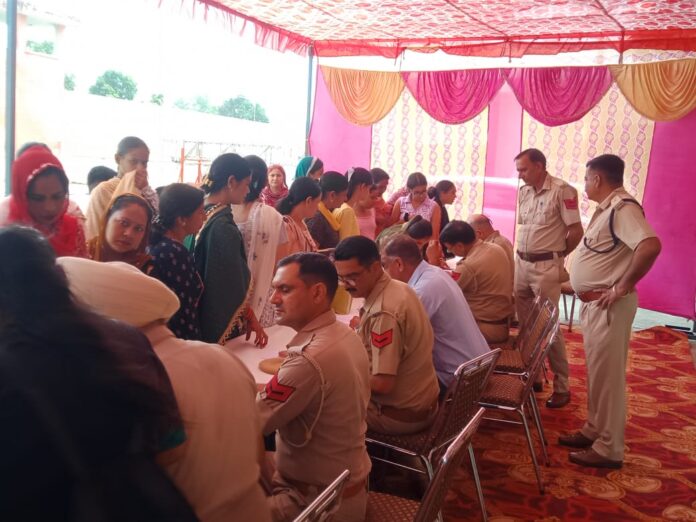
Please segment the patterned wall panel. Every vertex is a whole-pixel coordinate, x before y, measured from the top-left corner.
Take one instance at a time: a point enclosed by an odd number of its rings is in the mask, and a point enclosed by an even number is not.
[[[523,113],[523,129],[522,148],[534,147],[543,151],[547,157],[547,167],[551,174],[562,178],[576,187],[581,195],[581,211],[583,222],[587,223],[595,206],[584,196],[584,185],[585,163],[591,158],[601,154],[610,153],[615,154],[623,158],[626,164],[624,184],[629,193],[642,202],[647,174],[654,127],[654,123],[637,113],[622,95],[616,85],[612,86],[603,99],[582,119],[570,124],[556,127],[548,127],[538,122],[526,112]]]
[[[404,186],[409,173],[419,171],[424,173],[431,185],[442,179],[448,179],[455,183],[457,190],[457,198],[449,210],[450,218],[465,219],[469,214],[480,212],[482,208],[488,126],[488,113],[487,109],[468,122],[458,125],[446,125],[431,118],[418,104],[406,88],[396,106],[383,120],[373,125],[372,138],[372,166],[384,168],[391,176],[388,193]]]

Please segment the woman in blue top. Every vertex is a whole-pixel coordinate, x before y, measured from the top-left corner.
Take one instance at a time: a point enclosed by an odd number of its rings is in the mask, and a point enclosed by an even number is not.
[[[153,269],[149,275],[160,280],[178,296],[180,303],[180,309],[169,321],[168,326],[178,338],[190,340],[201,340],[201,334],[198,313],[199,300],[203,292],[203,283],[195,265],[193,257],[183,245],[184,238],[199,231],[205,218],[204,201],[204,194],[202,190],[183,183],[174,183],[164,188],[160,194],[160,214],[154,221],[151,234],[149,252],[152,258]]]

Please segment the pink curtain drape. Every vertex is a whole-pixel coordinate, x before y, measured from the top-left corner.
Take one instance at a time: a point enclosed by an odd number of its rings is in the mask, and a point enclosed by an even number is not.
[[[608,67],[579,67],[533,68],[527,69],[519,68],[506,70],[504,74],[516,97],[524,109],[537,120],[547,126],[555,126],[567,124],[580,119],[600,101],[611,85],[612,77]]]
[[[503,84],[504,78],[500,69],[483,69],[477,70],[442,71],[424,72],[402,72],[404,83],[421,107],[433,118],[443,123],[450,124],[460,124],[473,118],[485,109]]]

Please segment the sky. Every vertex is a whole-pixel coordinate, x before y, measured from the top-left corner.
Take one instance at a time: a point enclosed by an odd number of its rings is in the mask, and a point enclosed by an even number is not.
[[[234,34],[228,21],[211,9],[206,22],[203,18],[203,6],[190,0],[81,0],[33,0],[32,4],[76,19],[67,27],[61,51],[67,72],[76,75],[77,90],[87,90],[104,70],[115,69],[134,77],[138,85],[138,98],[149,99],[152,94],[163,93],[167,105],[179,98],[189,99],[198,96],[207,96],[214,105],[228,98],[243,95],[264,107],[272,123],[284,122],[304,134],[306,112],[307,78],[307,58],[290,53],[280,53],[257,46],[253,43],[253,28],[243,37]]]

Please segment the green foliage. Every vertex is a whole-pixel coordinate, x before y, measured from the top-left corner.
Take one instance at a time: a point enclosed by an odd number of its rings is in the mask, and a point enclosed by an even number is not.
[[[152,94],[150,100],[150,102],[157,105],[162,106],[164,102],[164,95],[160,93],[158,94]]]
[[[69,74],[65,74],[64,77],[64,89],[68,91],[74,91],[76,87],[75,76],[75,75],[71,73]]]
[[[198,96],[192,100],[178,99],[174,102],[174,106],[180,109],[220,115],[223,116],[267,123],[269,120],[263,107],[257,103],[256,104],[243,96],[239,96],[226,100],[220,107],[211,104],[207,97],[203,96]]]
[[[89,92],[92,94],[117,98],[120,99],[133,100],[137,92],[137,85],[131,77],[118,71],[109,70],[98,77],[94,85],[89,88]]]
[[[238,96],[227,100],[218,108],[218,114],[224,116],[268,123],[268,118],[263,107],[258,104],[255,104],[243,96]]]
[[[34,52],[50,55],[54,54],[54,43],[50,41],[43,41],[39,42],[28,40],[25,46],[30,50]]]

